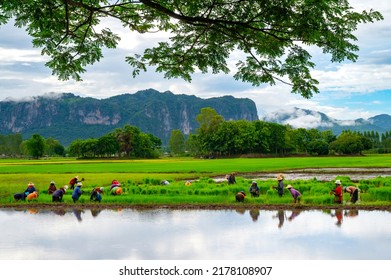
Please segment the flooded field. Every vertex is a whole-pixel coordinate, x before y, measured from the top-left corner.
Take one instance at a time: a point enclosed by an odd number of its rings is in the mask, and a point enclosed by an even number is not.
[[[153,209],[146,210],[124,209],[107,210],[103,209],[86,210],[76,209],[69,210],[29,209],[18,210],[10,209],[0,209],[0,222],[2,226],[0,233],[0,260],[119,260],[123,259],[144,260],[234,260],[238,259],[301,260],[356,260],[360,259],[385,260],[391,259],[391,211],[372,211],[349,209],[308,210],[302,211],[297,209],[285,210],[260,210],[256,209],[246,210],[187,210]]]
[[[391,176],[391,168],[307,168],[309,169],[288,170],[283,173],[286,180],[296,180],[300,179],[304,180],[308,180],[316,178],[319,181],[330,181],[334,180],[338,176],[345,176],[349,177],[353,181],[357,181],[365,179],[370,179],[382,176],[382,177]],[[238,175],[249,179],[260,180],[264,180],[275,179],[277,174],[275,173],[267,173],[257,172],[259,173],[243,174],[244,175],[238,174]],[[217,182],[225,180],[225,177],[218,177],[214,178]]]

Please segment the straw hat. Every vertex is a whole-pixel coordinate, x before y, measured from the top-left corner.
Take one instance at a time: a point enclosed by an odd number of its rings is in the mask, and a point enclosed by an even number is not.
[[[293,187],[289,184],[289,186],[288,184],[286,188],[289,189]]]
[[[80,186],[81,188],[82,184],[81,181],[80,183],[79,181],[76,185],[76,186]]]
[[[28,186],[34,186],[34,183],[30,182],[29,181]]]
[[[335,183],[335,184],[340,185],[341,185],[341,181],[340,180],[336,180]]]
[[[63,189],[66,191],[68,189],[68,185],[64,185]]]
[[[279,174],[277,177],[277,180],[283,180],[284,178],[283,174]]]

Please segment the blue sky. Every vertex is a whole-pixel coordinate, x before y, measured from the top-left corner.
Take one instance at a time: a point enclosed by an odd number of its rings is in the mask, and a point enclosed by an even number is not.
[[[140,90],[152,88],[163,92],[168,90],[176,94],[195,95],[202,98],[207,98],[228,95],[240,98],[250,98],[256,103],[259,117],[281,110],[290,110],[295,107],[323,112],[333,118],[340,120],[350,120],[360,118],[367,118],[380,114],[391,114],[391,0],[351,0],[350,4],[359,11],[372,8],[381,12],[385,20],[360,26],[355,34],[359,40],[355,43],[360,47],[358,62],[353,63],[349,61],[338,64],[332,64],[329,56],[314,48],[310,49],[314,61],[317,65],[312,72],[314,78],[318,79],[320,92],[310,99],[305,99],[299,95],[292,94],[289,87],[284,85],[253,87],[249,84],[237,81],[232,78],[233,73],[227,74],[195,74],[191,83],[176,79],[163,79],[163,75],[150,70],[134,79],[131,75],[131,68],[125,61],[125,56],[131,53],[140,53],[142,49],[161,39],[165,39],[165,34],[143,35],[129,33],[115,25],[111,26],[112,30],[117,31],[122,39],[116,50],[104,50],[105,57],[100,62],[88,67],[87,72],[82,77],[84,82],[60,81],[44,65],[47,58],[40,55],[40,50],[32,48],[31,39],[24,30],[15,28],[11,24],[0,26],[0,100],[10,99],[20,99],[54,93],[71,92],[84,97],[104,98],[125,93],[134,93]]]

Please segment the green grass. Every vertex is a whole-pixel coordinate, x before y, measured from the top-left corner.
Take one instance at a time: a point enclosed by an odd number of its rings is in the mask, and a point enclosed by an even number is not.
[[[308,168],[343,167],[353,167],[378,168],[391,166],[391,155],[371,155],[360,157],[329,157],[265,158],[249,159],[243,158],[206,160],[186,158],[175,158],[151,160],[95,160],[83,161],[72,159],[26,160],[0,160],[0,205],[40,204],[51,203],[51,196],[46,193],[50,182],[54,180],[58,188],[68,183],[71,177],[75,175],[85,178],[82,188],[85,192],[78,203],[89,203],[89,193],[93,188],[103,186],[108,190],[112,179],[121,181],[124,192],[119,196],[112,196],[106,192],[103,196],[102,204],[119,204],[125,205],[138,204],[149,205],[170,204],[174,205],[187,204],[231,204],[235,203],[234,195],[243,189],[247,193],[252,180],[243,177],[246,173],[259,172],[273,172],[277,173],[289,170]],[[343,181],[344,185],[356,185],[362,190],[361,197],[361,204],[380,204],[391,205],[391,179],[387,177],[381,177],[369,180],[362,180],[352,183],[349,177],[337,177]],[[302,204],[313,205],[328,205],[333,204],[333,197],[328,194],[334,186],[333,182],[322,182],[314,179],[308,180],[299,180],[285,181],[285,185],[291,184],[303,194]],[[262,195],[258,198],[252,198],[248,195],[244,203],[250,205],[283,205],[292,203],[292,199],[288,191],[281,199],[271,186],[276,184],[275,180],[257,181]],[[29,181],[34,182],[40,194],[38,201],[32,202],[14,202],[13,194],[25,190]],[[210,177],[224,175],[233,171],[239,172],[236,185],[229,185],[225,182],[217,183]],[[70,189],[64,197],[64,204],[73,204]],[[160,181],[164,179],[171,181],[169,186],[161,186]],[[189,179],[194,181],[191,186],[185,186],[184,182]],[[345,194],[345,202],[350,198]]]

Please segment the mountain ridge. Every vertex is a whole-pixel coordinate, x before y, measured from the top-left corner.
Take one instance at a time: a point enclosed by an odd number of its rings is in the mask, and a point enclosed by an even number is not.
[[[68,145],[76,139],[97,138],[125,125],[134,125],[144,132],[152,134],[161,139],[163,143],[167,143],[173,129],[180,129],[185,135],[194,132],[198,126],[195,118],[203,107],[212,107],[227,120],[236,120],[243,119],[251,121],[258,119],[255,103],[247,98],[235,98],[231,96],[227,96],[204,99],[192,95],[176,94],[169,91],[160,92],[150,88],[132,93],[126,93],[102,99],[98,99],[90,97],[81,97],[72,93],[52,94],[35,97],[24,100],[14,100],[10,99],[0,102],[0,113],[2,117],[0,121],[0,134],[22,133],[24,139],[30,138],[32,134],[38,133],[46,138],[51,137],[57,139],[64,145]]]

